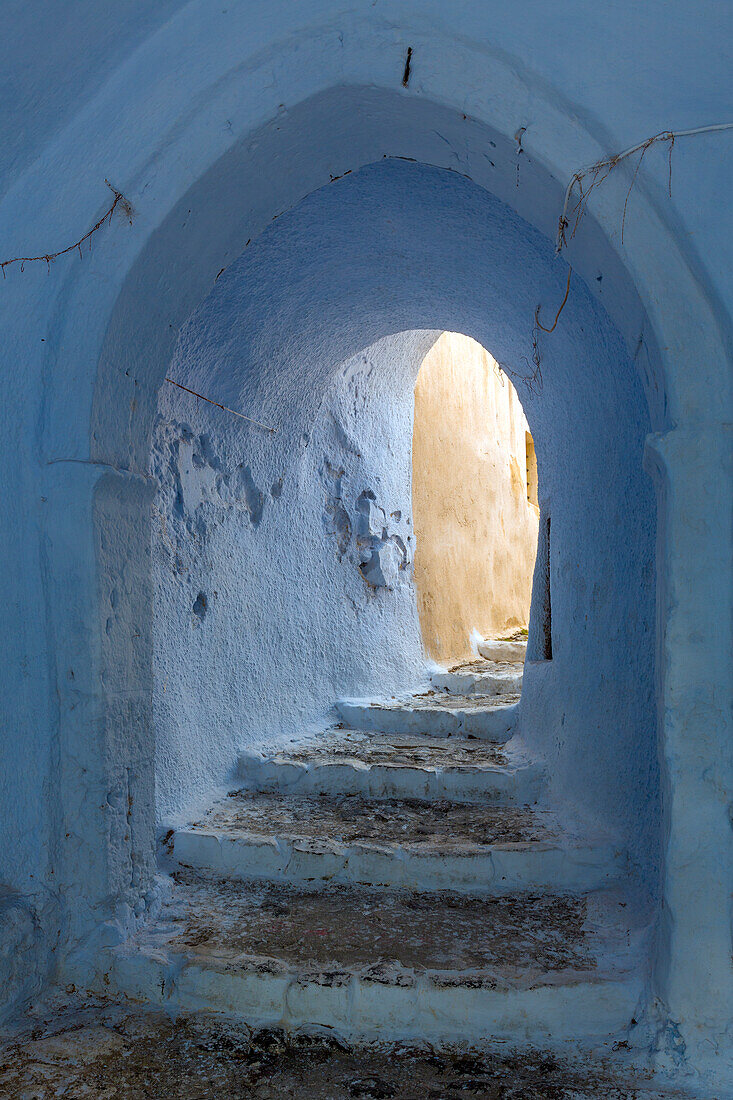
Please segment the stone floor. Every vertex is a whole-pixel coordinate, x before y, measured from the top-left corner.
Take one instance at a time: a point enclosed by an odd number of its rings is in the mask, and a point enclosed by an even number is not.
[[[348,1048],[335,1037],[286,1036],[277,1030],[251,1032],[244,1025],[209,1015],[171,1017],[117,1005],[94,1004],[57,1006],[49,1017],[48,1010],[29,1022],[24,1032],[0,1044],[0,1096],[5,1100],[242,1100],[457,1100],[671,1100],[684,1094],[655,1087],[646,1078],[621,1079],[599,1063],[570,1064],[548,1053],[534,1052],[417,1049],[404,1046]]]
[[[431,737],[424,734],[387,734],[348,729],[341,724],[313,741],[284,750],[274,758],[309,763],[348,760],[357,760],[373,765],[440,767],[444,766],[457,767],[503,766],[507,764],[507,756],[504,747],[487,742]]]
[[[507,674],[513,672],[517,669],[517,662],[499,661],[488,660],[479,657],[453,665],[450,665],[448,671],[451,673],[464,673],[478,675],[487,673],[492,674]]]
[[[199,871],[182,870],[174,874],[176,887],[155,926],[119,949],[134,952],[140,940],[154,949],[190,954],[226,970],[266,965],[277,970],[303,968],[315,975],[326,969],[331,977],[384,966],[401,973],[402,982],[429,971],[473,987],[483,982],[492,987],[507,981],[513,987],[577,971],[592,979],[612,965],[606,961],[614,948],[631,938],[625,895],[613,890],[590,896],[551,895],[474,898],[448,894],[399,892],[336,886],[305,892],[287,885],[236,882]]]
[[[408,844],[413,848],[446,851],[500,843],[524,843],[557,839],[560,831],[555,815],[526,806],[490,806],[474,803],[455,803],[446,799],[427,802],[414,799],[366,799],[357,795],[320,796],[309,799],[257,792],[233,791],[191,828],[229,832],[245,831],[314,840],[333,838],[345,843],[360,840],[376,840],[385,845]]]

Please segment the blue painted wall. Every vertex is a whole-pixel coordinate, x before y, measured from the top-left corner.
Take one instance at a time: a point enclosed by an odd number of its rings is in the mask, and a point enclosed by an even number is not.
[[[400,0],[391,6],[321,0],[212,7],[206,1],[75,5],[73,13],[45,0],[11,1],[3,11],[0,167],[0,258],[44,253],[75,241],[108,208],[107,177],[123,190],[135,209],[132,224],[117,214],[84,257],[12,268],[0,285],[3,387],[0,417],[3,642],[0,756],[0,911],[8,1003],[62,969],[68,952],[127,932],[154,897],[152,849],[155,675],[150,550],[151,510],[156,490],[149,463],[160,388],[182,328],[214,287],[215,296],[191,325],[208,387],[287,421],[297,403],[291,383],[298,371],[338,407],[335,369],[391,333],[448,328],[468,332],[502,358],[531,356],[530,321],[539,300],[549,311],[564,294],[565,268],[551,254],[563,190],[575,170],[659,131],[733,119],[729,50],[732,12],[726,2],[620,3],[596,9],[574,0],[555,5]],[[527,676],[522,728],[552,759],[556,796],[628,825],[644,800],[637,850],[653,855],[655,763],[648,753],[657,721],[662,777],[663,916],[653,977],[660,1015],[684,1036],[684,1062],[724,1076],[714,1065],[731,1063],[731,779],[731,324],[730,204],[726,202],[733,150],[729,132],[676,141],[670,195],[667,148],[649,148],[621,220],[634,166],[614,172],[592,196],[588,215],[566,254],[578,278],[555,338],[542,339],[544,390],[529,406],[552,513],[557,618],[575,620],[558,638],[553,667]],[[240,733],[232,723],[205,767],[168,723],[169,748],[188,759],[182,783],[164,793],[168,808],[182,806],[218,777]],[[648,425],[646,460],[658,492],[656,719],[648,707],[648,552],[653,511],[638,459]],[[237,279],[258,265],[271,297],[248,314],[245,292],[234,342],[245,358],[228,363],[215,293],[236,297]],[[416,168],[417,192],[397,181],[391,198],[378,192],[376,163],[397,155],[453,171],[450,181]],[[218,461],[249,466],[257,490],[271,489],[266,450],[212,436]],[[316,310],[314,289],[287,276],[291,261],[312,273],[314,256],[323,260],[323,306]],[[390,248],[377,250],[363,214],[378,194],[395,218],[377,221]],[[317,251],[284,215],[314,191],[301,213],[319,237]],[[330,186],[339,203],[316,190],[348,170],[355,188]],[[567,699],[581,649],[583,696]],[[160,411],[180,427],[190,414],[174,402]],[[414,47],[411,85],[401,86],[406,46]],[[455,245],[468,211],[474,221],[460,257]],[[289,293],[273,282],[263,258],[267,250]],[[233,694],[230,716],[251,692],[248,683]],[[225,429],[193,421],[194,436]],[[311,705],[284,725],[318,716]],[[330,200],[334,239],[322,230]],[[360,683],[357,659],[342,682]],[[365,239],[344,239],[341,220]],[[277,514],[267,503],[258,532]]]
[[[304,731],[325,720],[338,696],[402,691],[423,676],[413,584],[371,595],[358,570],[356,498],[371,489],[386,511],[404,515],[396,527],[408,537],[412,390],[419,365],[432,337],[383,338],[412,330],[462,331],[479,340],[520,377],[530,373],[533,302],[561,301],[566,268],[550,245],[506,207],[457,174],[388,159],[321,189],[273,223],[224,273],[183,330],[169,371],[175,380],[277,428],[274,436],[168,386],[162,393],[152,469],[164,487],[155,524],[157,708],[161,813],[185,811],[187,798],[202,793],[203,779],[225,781],[237,748]],[[658,866],[656,733],[654,699],[654,492],[641,461],[649,420],[642,384],[620,337],[579,279],[552,339],[541,340],[541,382],[518,386],[536,440],[543,510],[552,516],[551,566],[553,662],[529,670],[522,705],[521,733],[551,759],[555,797],[615,828],[637,857]],[[333,532],[333,499],[342,500],[351,537],[341,546]],[[208,595],[205,619],[191,610],[200,591]]]

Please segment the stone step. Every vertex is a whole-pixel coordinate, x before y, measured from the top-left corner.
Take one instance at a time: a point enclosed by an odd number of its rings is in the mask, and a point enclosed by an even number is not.
[[[103,993],[116,990],[133,999],[159,1005],[170,1011],[217,1011],[242,1019],[252,1026],[275,1026],[314,1033],[329,1029],[348,1041],[418,1039],[431,1042],[531,1041],[556,1047],[577,1037],[579,1019],[588,1040],[615,1038],[629,1025],[642,990],[645,968],[640,964],[645,916],[632,898],[616,890],[587,895],[521,895],[476,899],[448,894],[422,894],[332,886],[308,894],[277,884],[244,884],[188,871],[178,873],[157,921],[120,946],[101,950],[95,982]]]
[[[517,719],[519,695],[507,695],[490,697],[457,696],[430,692],[405,699],[343,699],[338,702],[337,708],[345,723],[353,728],[391,733],[426,734],[439,737],[448,737],[457,735],[474,737],[502,744],[510,738]]]
[[[523,668],[515,663],[491,661],[473,661],[431,675],[431,683],[436,690],[463,696],[490,696],[520,693],[522,688]]]
[[[477,803],[429,802],[410,800],[371,800],[358,796],[320,796],[308,798],[244,791],[232,792],[196,824],[177,830],[172,837],[172,853],[179,865],[204,869],[232,878],[308,884],[332,882],[426,891],[445,890],[469,894],[503,894],[521,891],[561,892],[594,890],[626,872],[624,855],[606,840],[592,842],[565,834],[553,814],[523,806],[489,806]]]
[[[536,801],[543,775],[543,768],[515,749],[461,736],[434,738],[426,735],[394,734],[346,729],[325,731],[320,737],[270,754],[241,753],[237,773],[246,789],[305,795],[335,794],[358,795],[374,799],[386,798],[447,799],[456,802],[489,800],[528,803]]]
[[[7,1100],[82,1100],[261,1100],[541,1100],[690,1100],[690,1093],[659,1085],[641,1068],[635,1071],[623,1060],[627,1045],[619,1043],[619,1061],[599,1057],[598,1050],[575,1051],[573,1060],[528,1048],[519,1053],[510,1045],[482,1044],[482,1049],[407,1043],[348,1044],[334,1034],[310,1035],[269,1026],[250,1030],[243,1021],[222,1013],[150,1011],[133,1003],[96,999],[89,1005],[71,996],[59,1002],[36,1001],[11,1032],[0,1033],[0,1094]]]
[[[525,662],[527,644],[526,640],[522,641],[496,640],[487,639],[478,643],[477,647],[479,655],[489,661],[498,662],[521,663]]]

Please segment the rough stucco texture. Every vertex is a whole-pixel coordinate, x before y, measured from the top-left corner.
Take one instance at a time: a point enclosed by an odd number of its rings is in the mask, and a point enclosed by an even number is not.
[[[527,422],[516,390],[488,352],[470,338],[454,333],[444,333],[426,356],[416,381],[413,444],[413,513],[416,541],[414,570],[423,640],[429,655],[444,662],[470,656],[473,631],[490,638],[512,628],[528,626],[532,578],[537,543],[538,511],[527,500],[526,445]]]
[[[177,381],[277,428],[271,435],[169,386],[161,391],[152,470],[164,486],[155,523],[155,686],[158,815],[175,816],[227,777],[239,748],[303,733],[323,722],[337,696],[392,693],[418,683],[425,670],[413,585],[409,582],[410,457],[414,384],[421,361],[441,331],[464,331],[506,363],[521,363],[535,301],[561,298],[565,269],[547,242],[490,195],[452,173],[388,159],[319,190],[273,223],[224,273],[184,328],[168,374]],[[640,379],[612,325],[579,279],[552,341],[543,346],[543,387],[524,398],[540,471],[540,504],[552,512],[551,569],[554,661],[526,668],[521,715],[522,734],[551,760],[551,795],[618,829],[643,861],[651,857],[656,809],[656,753],[653,704],[654,502],[641,457],[648,424]],[[370,587],[360,569],[364,492],[386,516],[386,538],[403,541],[406,566],[394,587]],[[414,329],[423,335],[397,338],[366,352],[380,337]],[[403,264],[407,240],[413,260]]]
[[[349,169],[354,205],[336,182],[330,210],[317,194],[305,209],[300,252],[290,230],[260,264],[250,258],[218,281],[244,280],[212,339],[232,357],[203,350],[190,380],[237,407],[297,420],[316,379],[315,363],[341,364],[386,335],[412,328],[464,331],[514,364],[531,353],[531,321],[539,302],[550,319],[564,294],[566,269],[550,257],[563,190],[577,169],[666,127],[697,127],[731,118],[730,4],[648,3],[533,5],[408,2],[389,7],[340,0],[213,7],[205,1],[60,5],[44,0],[4,4],[0,233],[6,256],[42,253],[76,240],[106,209],[105,176],[123,189],[138,213],[131,226],[122,216],[95,236],[92,255],[9,269],[2,285],[4,375],[2,417],[3,736],[0,740],[0,880],[12,890],[2,912],[14,984],[50,971],[80,927],[85,934],[115,906],[124,852],[152,850],[150,772],[153,743],[149,584],[130,571],[128,550],[150,535],[150,504],[134,479],[144,480],[157,395],[182,323],[202,302],[217,277],[274,218]],[[665,797],[664,913],[654,979],[671,1058],[693,1064],[725,1059],[728,1077],[708,1095],[730,1095],[731,915],[731,414],[730,326],[733,251],[720,247],[730,220],[731,133],[714,133],[676,142],[671,196],[666,146],[649,148],[628,197],[634,164],[613,172],[594,194],[566,256],[578,277],[554,335],[542,340],[544,392],[527,412],[538,447],[544,508],[552,512],[553,660],[528,669],[521,707],[525,736],[550,757],[553,790],[619,823],[634,840],[653,837],[657,791],[656,713]],[[245,740],[235,696],[227,735],[223,699],[239,677],[279,714],[281,664],[246,668],[233,659],[204,724],[176,703],[164,737],[197,738],[180,798],[229,761],[225,737]],[[426,185],[421,169],[371,204],[358,169],[387,155],[452,169],[449,183]],[[641,469],[642,441],[649,428],[643,385],[655,433],[645,452],[659,492],[657,679],[652,681],[653,498]],[[258,532],[267,524],[271,479],[253,438],[235,454],[266,501]],[[464,173],[535,226],[476,201],[472,218]],[[187,634],[179,634],[193,707],[203,679]],[[302,643],[316,672],[327,637],[311,615]],[[117,503],[93,509],[100,479],[117,483]],[[128,887],[140,903],[148,885],[139,859]],[[128,831],[124,781],[143,812]],[[267,599],[267,559],[263,553],[250,560]],[[414,49],[410,87],[401,85],[407,43]],[[319,568],[313,556],[288,565],[304,575]],[[168,418],[182,425],[195,415],[181,404]],[[158,684],[173,652],[158,649]],[[203,590],[192,582],[186,614]],[[191,422],[194,439],[211,429]]]
[[[156,672],[154,703],[157,737],[157,799],[159,816],[175,815],[225,777],[242,745],[271,745],[285,736],[301,735],[323,722],[338,696],[405,689],[421,677],[423,661],[411,573],[413,539],[410,510],[410,456],[413,376],[437,333],[413,332],[387,338],[341,364],[324,363],[320,384],[310,395],[300,393],[273,435],[239,425],[233,417],[169,388],[162,391],[153,452],[153,469],[161,485],[153,513]],[[199,329],[193,320],[171,369],[178,378]],[[384,579],[371,573],[380,560],[394,565],[393,574]],[[221,349],[215,342],[208,353],[218,355]]]

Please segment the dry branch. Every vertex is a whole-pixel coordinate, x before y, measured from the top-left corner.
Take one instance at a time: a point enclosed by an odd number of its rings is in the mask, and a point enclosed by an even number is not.
[[[669,142],[669,180],[668,185],[671,196],[672,150],[675,142],[678,138],[733,129],[733,122],[729,122],[676,131],[666,130],[650,137],[621,152],[603,159],[587,168],[574,173],[566,189],[562,211],[559,219],[556,246],[556,252],[561,252],[568,242],[567,232],[572,217],[574,223],[568,239],[574,237],[586,208],[588,200],[593,189],[603,182],[618,164],[636,153],[640,154],[625,200],[622,222],[622,239],[628,200],[646,151],[651,145],[661,142]],[[578,192],[578,199],[570,213],[570,207],[576,187]],[[582,182],[590,177],[589,186],[585,189]]]
[[[165,381],[175,386],[184,391],[240,418],[261,428],[271,433],[275,433],[277,429],[266,425],[239,412],[223,405],[171,379],[166,377]]]
[[[619,153],[600,160],[586,169],[575,172],[566,189],[562,211],[559,219],[556,246],[556,252],[560,253],[568,242],[568,231],[571,217],[574,221],[569,239],[574,237],[587,206],[588,200],[594,188],[603,183],[613,169],[621,162],[638,152],[639,158],[635,167],[624,202],[621,227],[621,239],[623,243],[628,202],[646,152],[655,143],[668,142],[668,189],[671,198],[672,186],[672,152],[676,138],[733,129],[733,122],[675,131],[665,130]],[[547,328],[539,321],[540,305],[536,308],[533,335],[533,360],[535,364],[535,373],[541,378],[537,337],[538,330],[548,333],[553,333],[568,299],[572,271],[569,267],[566,292],[551,328]],[[570,206],[577,187],[578,199],[570,213]],[[591,176],[588,188],[584,188],[584,179]]]
[[[64,248],[54,252],[32,256],[18,256],[0,262],[0,267],[4,278],[6,268],[15,264],[20,264],[21,273],[24,269],[27,262],[45,261],[49,269],[51,263],[61,256],[77,250],[82,258],[82,247],[109,219],[110,223],[115,210],[119,204],[131,224],[132,220],[132,207],[123,194],[113,187],[109,180],[105,179],[105,182],[112,192],[114,196],[112,204],[102,217],[78,240]]]
[[[550,333],[554,332],[561,314],[567,302],[570,288],[570,283],[572,272],[572,268],[568,266],[568,273],[566,291],[562,302],[558,310],[552,326],[548,328],[541,324],[538,316],[542,305],[538,305],[535,312],[535,326],[543,332]]]

